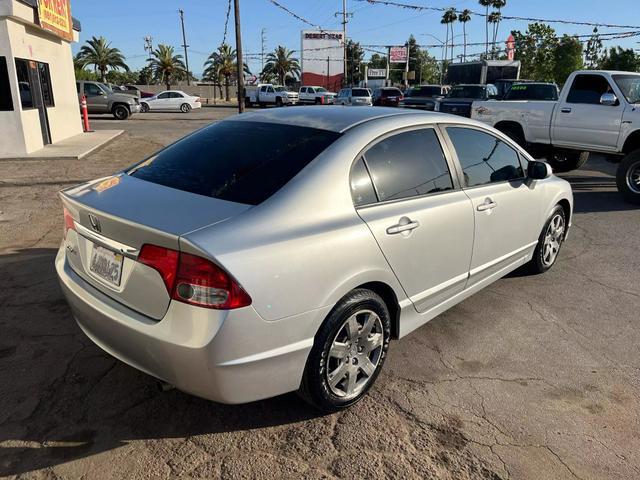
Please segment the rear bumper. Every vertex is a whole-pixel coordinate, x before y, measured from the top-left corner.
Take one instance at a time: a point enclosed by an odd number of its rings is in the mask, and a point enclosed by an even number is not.
[[[129,106],[131,113],[139,113],[141,108],[139,104],[132,105],[130,104]]]
[[[320,309],[272,322],[263,320],[252,306],[230,311],[221,311],[199,308],[173,301],[162,321],[155,321],[119,303],[95,289],[75,273],[67,262],[64,243],[56,256],[55,266],[64,295],[79,326],[91,340],[108,353],[135,368],[173,385],[186,392],[222,403],[245,403],[293,391],[299,388],[308,354],[313,344],[313,336],[329,309]]]

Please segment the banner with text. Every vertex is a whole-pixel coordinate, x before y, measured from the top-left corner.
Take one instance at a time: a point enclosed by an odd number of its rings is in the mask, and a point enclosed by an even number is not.
[[[73,26],[70,5],[70,0],[38,0],[38,22],[41,28],[51,32],[68,41],[73,41]]]

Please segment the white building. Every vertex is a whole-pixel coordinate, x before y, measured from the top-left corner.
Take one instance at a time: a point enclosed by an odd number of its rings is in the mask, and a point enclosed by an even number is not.
[[[71,17],[69,0],[0,0],[0,157],[19,157],[41,149],[44,145],[57,142],[82,133],[71,48],[71,41],[78,41],[79,23]]]

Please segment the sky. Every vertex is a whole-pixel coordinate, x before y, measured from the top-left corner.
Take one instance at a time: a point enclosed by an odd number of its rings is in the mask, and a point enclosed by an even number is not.
[[[127,63],[133,70],[144,66],[146,57],[143,36],[152,35],[154,47],[161,43],[175,46],[182,54],[182,41],[178,9],[183,9],[189,54],[190,70],[198,75],[206,58],[223,40],[228,0],[110,0],[106,2],[91,0],[71,0],[72,15],[82,23],[81,41],[73,46],[74,54],[85,41],[93,36],[104,36],[126,56]],[[391,6],[375,5],[355,0],[347,0],[347,12],[354,12],[347,25],[347,37],[364,44],[381,45],[402,45],[412,33],[420,44],[436,44],[430,34],[442,40],[445,36],[445,27],[440,24],[441,13],[409,10]],[[640,11],[637,0],[612,0],[605,2],[598,0],[508,0],[503,15],[604,23],[640,26]],[[286,13],[267,0],[240,0],[243,51],[253,53],[261,52],[261,30],[265,28],[266,52],[282,44],[290,49],[300,49],[300,30],[312,28]],[[324,29],[341,29],[341,19],[334,14],[342,10],[342,0],[277,0],[293,12]],[[398,0],[402,3],[483,11],[476,0]],[[467,27],[468,43],[484,42],[485,35],[484,18],[473,16]],[[594,27],[573,25],[552,24],[558,34],[589,35]],[[505,40],[511,30],[526,30],[528,22],[505,20],[500,25],[499,38]],[[640,37],[605,42],[605,46],[621,45],[627,48],[640,49]],[[232,8],[227,37],[228,43],[235,44]],[[253,56],[249,61],[249,67],[254,73],[260,71],[260,61]],[[441,47],[429,49],[436,58],[441,58]],[[630,29],[601,28],[600,32],[626,31]],[[479,52],[484,47],[468,47],[468,53]],[[457,23],[455,35],[462,33],[461,26]]]

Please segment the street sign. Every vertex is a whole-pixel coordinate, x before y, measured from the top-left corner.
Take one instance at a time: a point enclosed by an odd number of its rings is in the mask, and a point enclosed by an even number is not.
[[[405,63],[407,60],[407,50],[405,46],[399,47],[390,47],[390,63]]]
[[[369,68],[368,71],[368,77],[371,78],[386,78],[386,69],[375,69]]]

